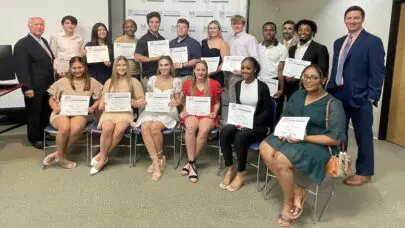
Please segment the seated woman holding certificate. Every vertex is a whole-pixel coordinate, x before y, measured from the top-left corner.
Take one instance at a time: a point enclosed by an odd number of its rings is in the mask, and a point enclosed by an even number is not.
[[[188,175],[189,180],[195,184],[198,180],[198,175],[195,162],[196,158],[201,151],[207,141],[208,135],[214,127],[219,127],[219,120],[217,119],[217,115],[220,108],[221,90],[221,86],[219,82],[208,77],[208,67],[206,61],[198,61],[194,67],[192,79],[184,81],[182,88],[183,94],[186,98],[186,102],[182,112],[180,114],[180,118],[182,118],[182,123],[186,126],[185,140],[187,151],[188,161],[181,171],[181,175],[185,176]],[[203,115],[196,113],[190,113],[187,111],[201,111],[199,110],[191,110],[192,105],[188,103],[190,99],[195,97],[205,97],[209,98],[210,103],[206,110],[207,114]],[[204,105],[198,105],[201,107]]]
[[[74,115],[78,113],[83,112],[93,113],[98,106],[101,97],[102,85],[87,74],[87,67],[83,57],[72,57],[69,62],[69,70],[66,76],[53,83],[48,90],[50,95],[49,104],[53,111],[50,117],[50,122],[53,127],[57,129],[56,142],[56,152],[50,154],[43,159],[43,165],[46,166],[56,163],[62,167],[68,169],[76,168],[76,163],[68,160],[63,157],[67,149],[79,139],[88,120],[87,115]],[[67,97],[64,96],[69,96],[69,98],[81,96],[80,99],[86,98],[84,102],[84,110],[72,110],[72,107],[65,103]],[[89,107],[90,96],[96,101]]]
[[[159,59],[158,64],[157,75],[149,78],[147,85],[146,105],[144,110],[137,121],[136,126],[141,128],[142,137],[145,145],[152,160],[152,164],[148,167],[147,171],[151,173],[152,179],[156,181],[160,179],[165,165],[166,157],[162,154],[163,150],[163,136],[162,131],[166,128],[174,128],[179,120],[177,108],[181,103],[181,79],[175,77],[175,71],[172,59],[168,56],[163,56]],[[149,94],[152,99],[149,99]],[[167,95],[166,97],[161,95]]]
[[[310,179],[314,183],[321,184],[326,174],[325,167],[330,157],[328,147],[331,147],[332,152],[338,152],[337,146],[343,140],[345,140],[345,130],[346,122],[344,110],[340,101],[328,94],[324,89],[327,78],[323,74],[321,69],[316,65],[310,65],[303,70],[302,77],[302,81],[304,90],[298,90],[293,94],[288,102],[287,106],[283,112],[281,117],[310,117],[306,127],[306,133],[302,140],[294,138],[290,136],[280,136],[270,135],[260,144],[260,153],[264,161],[270,170],[276,175],[284,194],[284,202],[282,211],[279,216],[278,222],[281,226],[286,227],[290,226],[303,213],[303,206],[306,196],[306,192],[303,187],[298,186],[294,179],[295,172],[299,172]],[[326,127],[326,121],[328,121],[328,127]]]
[[[111,79],[108,79],[103,88],[103,95],[99,105],[99,109],[104,111],[101,116],[98,125],[101,129],[100,144],[100,151],[91,161],[91,167],[90,174],[92,175],[96,174],[105,166],[108,161],[108,155],[121,140],[126,130],[134,120],[134,115],[132,109],[140,107],[144,102],[144,92],[142,86],[138,80],[132,77],[128,69],[129,67],[128,61],[124,56],[120,56],[115,59]],[[113,95],[118,93],[128,96],[128,103],[126,104],[122,102],[124,100],[114,100],[109,97],[114,97]],[[116,111],[119,110],[127,110],[125,111]]]
[[[246,178],[246,167],[248,147],[253,143],[260,141],[266,137],[272,124],[272,117],[274,110],[272,110],[271,99],[269,89],[266,83],[256,79],[260,71],[260,65],[256,59],[252,57],[246,57],[241,64],[241,71],[243,80],[238,81],[235,85],[236,99],[237,104],[245,105],[247,109],[253,110],[250,116],[243,117],[244,119],[253,118],[253,123],[250,128],[242,126],[238,124],[229,124],[230,120],[228,115],[228,125],[221,129],[220,140],[221,148],[227,170],[223,181],[220,185],[220,188],[229,190],[230,191],[235,191],[240,189]],[[237,173],[234,179],[232,180],[234,173],[232,150],[232,143],[236,152],[238,162]],[[231,103],[229,105],[230,109],[232,105],[237,106]]]
[[[106,26],[102,23],[97,23],[92,27],[91,36],[91,41],[85,44],[85,48],[88,47],[103,46],[107,46],[108,52],[108,57],[105,61],[101,62],[90,62],[92,59],[86,58],[88,64],[88,68],[89,74],[99,82],[103,84],[110,78],[112,70],[111,67],[111,63],[114,59],[113,56],[113,47],[112,43],[108,39],[108,31]],[[88,51],[84,49],[80,52],[82,56],[87,55]]]

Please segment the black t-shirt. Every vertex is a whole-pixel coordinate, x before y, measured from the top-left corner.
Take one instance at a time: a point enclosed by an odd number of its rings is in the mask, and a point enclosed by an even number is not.
[[[155,36],[149,31],[139,39],[137,43],[135,52],[136,54],[140,54],[144,56],[149,57],[148,51],[148,47],[147,42],[150,41],[165,40],[165,38],[159,34],[158,33],[158,37]],[[157,69],[158,65],[157,62],[144,62],[146,63],[142,63],[142,76],[147,78],[156,74]]]

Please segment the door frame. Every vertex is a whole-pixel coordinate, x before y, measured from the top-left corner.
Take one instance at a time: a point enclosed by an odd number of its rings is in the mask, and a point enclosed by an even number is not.
[[[389,112],[390,104],[392,89],[393,77],[395,61],[397,42],[400,18],[401,9],[401,5],[405,4],[405,0],[393,0],[391,19],[388,45],[386,65],[386,77],[384,83],[382,100],[381,107],[381,111],[379,127],[378,138],[380,140],[386,140],[387,136],[388,124]]]

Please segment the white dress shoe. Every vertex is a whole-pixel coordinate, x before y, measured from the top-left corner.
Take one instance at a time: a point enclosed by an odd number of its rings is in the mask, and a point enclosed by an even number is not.
[[[99,173],[101,169],[107,164],[108,160],[108,158],[107,158],[104,163],[103,167],[99,170],[95,168],[95,165],[92,167],[89,173],[90,175],[94,175],[98,173],[98,171]]]
[[[91,165],[92,167],[97,165],[98,162],[95,158],[94,156],[91,160]]]

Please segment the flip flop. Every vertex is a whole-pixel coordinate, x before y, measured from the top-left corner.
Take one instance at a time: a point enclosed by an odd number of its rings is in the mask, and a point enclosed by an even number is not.
[[[305,191],[301,200],[301,204],[300,207],[294,205],[294,206],[291,212],[292,219],[296,220],[297,219],[301,216],[303,212],[304,206],[305,201],[308,195],[309,194]],[[298,213],[296,214],[298,215],[294,215],[294,212]]]
[[[279,215],[277,223],[281,226],[279,227],[287,228],[292,227],[294,224],[295,220],[286,216],[282,214],[279,214]],[[280,224],[279,220],[280,220],[285,224]]]

